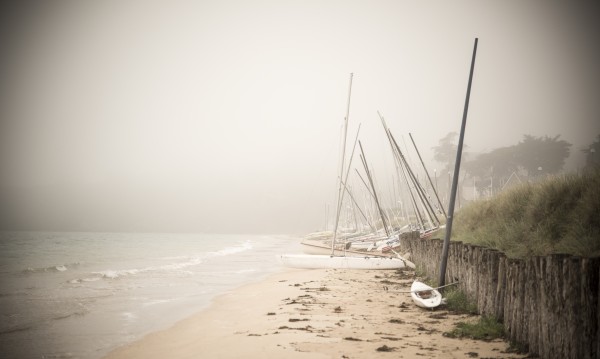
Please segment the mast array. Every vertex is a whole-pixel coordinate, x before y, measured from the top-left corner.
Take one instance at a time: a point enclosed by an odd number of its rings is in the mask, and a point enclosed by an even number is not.
[[[349,162],[346,166],[346,145],[350,112],[353,74],[350,73],[347,104],[342,137],[335,220],[330,249],[327,244],[328,232],[319,232],[308,236],[302,243],[307,248],[321,254],[297,255],[283,254],[280,258],[283,263],[289,266],[304,268],[337,268],[374,269],[415,267],[414,263],[403,258],[394,249],[400,245],[400,232],[405,229],[414,230],[406,205],[396,197],[396,188],[401,194],[400,187],[401,177],[404,179],[411,201],[421,238],[428,236],[440,227],[440,221],[434,207],[429,201],[431,197],[425,187],[420,182],[381,114],[378,113],[393,154],[396,177],[392,177],[392,182],[394,205],[385,209],[376,187],[373,172],[367,161],[363,145],[359,139],[360,125],[357,132]],[[437,201],[437,211],[447,219],[447,228],[443,251],[439,285],[443,287],[448,253],[448,244],[452,226],[452,219],[456,195],[460,162],[477,44],[476,38],[475,42],[457,156],[449,210],[445,212],[441,201],[414,140],[409,132],[410,137],[429,183]],[[356,168],[355,171],[366,188],[369,195],[364,194],[366,203],[364,212],[358,203],[348,180],[357,143],[360,149],[360,157],[367,181]],[[354,219],[354,233],[346,232],[350,225],[345,228],[344,244],[343,248],[337,247],[339,224],[346,191],[350,199],[345,216],[347,225]],[[373,237],[364,232],[365,226],[358,221],[357,210],[373,232]],[[385,236],[378,233],[378,225],[374,219],[374,211],[378,213]],[[407,224],[398,221],[398,213]],[[343,251],[343,255],[336,256],[336,250]],[[390,258],[388,252],[398,256]],[[322,250],[331,253],[324,256]],[[409,151],[404,141],[407,156]],[[376,252],[369,252],[375,248]],[[399,210],[395,203],[400,205]]]

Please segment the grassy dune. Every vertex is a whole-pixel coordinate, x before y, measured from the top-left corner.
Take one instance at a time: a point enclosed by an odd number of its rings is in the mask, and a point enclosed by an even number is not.
[[[579,175],[573,174],[557,176],[531,184],[527,183],[499,195],[489,200],[476,201],[456,213],[453,225],[452,240],[481,245],[499,250],[511,257],[518,258],[555,253],[564,253],[587,257],[600,256],[600,169]]]

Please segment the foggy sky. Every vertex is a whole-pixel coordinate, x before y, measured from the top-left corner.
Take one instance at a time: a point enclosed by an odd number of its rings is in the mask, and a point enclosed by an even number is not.
[[[376,111],[381,112],[395,136],[407,140],[411,132],[431,171],[442,166],[432,161],[432,147],[449,132],[459,132],[474,37],[479,43],[465,142],[473,153],[516,144],[524,134],[557,136],[573,144],[569,170],[582,166],[581,148],[590,144],[600,132],[599,7],[592,2],[510,1],[271,1],[28,1],[2,9],[0,108],[0,227],[7,229],[105,230],[283,233],[306,233],[324,226],[326,209],[335,198],[341,132],[346,109],[349,74],[354,73],[348,135],[349,148],[359,123],[367,158],[382,183],[393,174],[392,157]]]

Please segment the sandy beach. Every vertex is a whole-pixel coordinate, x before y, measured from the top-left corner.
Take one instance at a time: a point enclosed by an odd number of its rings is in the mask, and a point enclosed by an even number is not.
[[[414,278],[414,271],[376,270],[306,270],[286,269],[260,282],[243,286],[216,298],[207,309],[178,323],[166,330],[149,334],[140,340],[110,352],[106,359],[133,358],[339,358],[520,358],[524,356],[506,352],[508,342],[497,340],[489,342],[444,337],[443,333],[452,329],[457,322],[476,321],[478,316],[451,314],[441,306],[434,311],[421,309],[413,304],[409,294],[400,292],[408,290]]]

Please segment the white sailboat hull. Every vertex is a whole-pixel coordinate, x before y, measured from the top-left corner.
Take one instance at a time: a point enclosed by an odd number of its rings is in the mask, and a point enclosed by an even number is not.
[[[323,268],[346,269],[373,269],[377,270],[390,269],[400,269],[406,267],[406,262],[400,258],[386,257],[378,257],[366,256],[360,257],[340,256],[320,255],[298,254],[283,254],[278,256],[281,263],[286,266],[295,268],[316,269]]]
[[[302,250],[305,254],[320,255],[331,255],[331,248],[317,241],[310,241],[306,240],[301,243]],[[336,248],[333,254],[336,256],[344,256],[363,257],[371,254],[364,251],[358,251],[350,249],[346,250]],[[372,255],[378,256],[383,254],[380,252]]]
[[[327,248],[323,246],[318,246],[302,244],[302,250],[305,254],[316,255],[326,255],[331,254],[331,248]],[[365,256],[365,253],[355,253],[351,251],[337,250],[337,249],[333,251],[335,256],[343,256],[344,254],[348,256]]]

